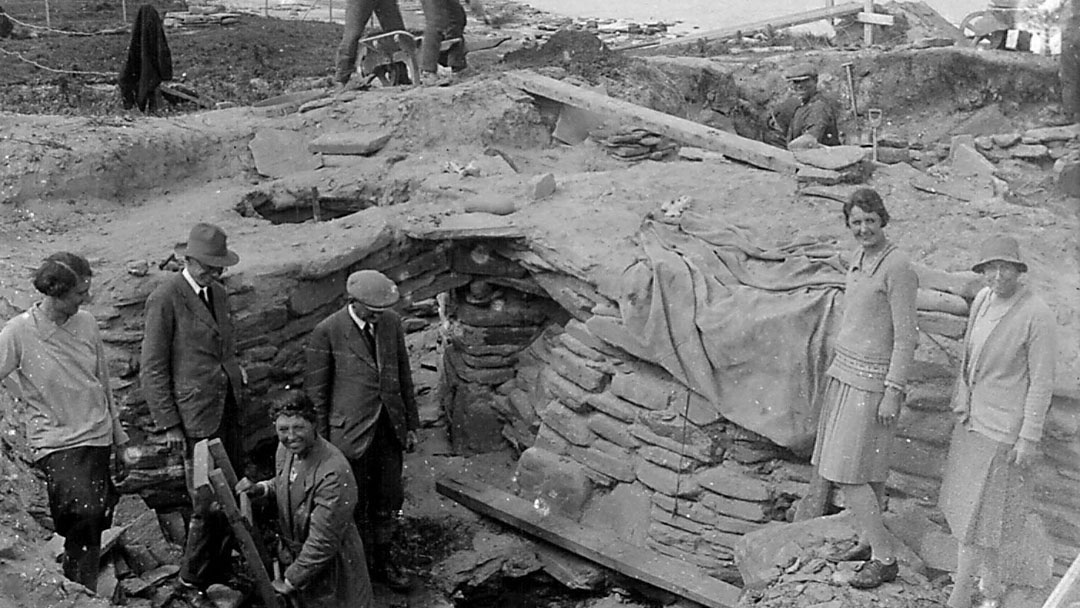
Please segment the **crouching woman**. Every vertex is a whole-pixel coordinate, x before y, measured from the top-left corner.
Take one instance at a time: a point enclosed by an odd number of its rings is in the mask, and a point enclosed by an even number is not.
[[[276,499],[282,542],[282,562],[286,567],[281,578],[273,581],[275,591],[290,598],[298,608],[373,607],[373,592],[367,572],[364,550],[358,530],[353,520],[353,512],[357,499],[357,487],[349,463],[339,450],[315,432],[316,413],[313,403],[303,392],[294,390],[286,393],[272,404],[270,413],[279,442],[276,455],[276,474],[274,479],[253,483],[245,477],[237,485],[237,492],[246,492],[254,498],[273,495]]]

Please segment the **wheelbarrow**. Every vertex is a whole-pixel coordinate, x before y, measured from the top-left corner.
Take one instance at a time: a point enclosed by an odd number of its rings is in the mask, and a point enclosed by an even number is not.
[[[964,36],[975,46],[988,42],[992,48],[1008,48],[1012,50],[1029,50],[1017,47],[1023,45],[1022,40],[1030,41],[1032,32],[1027,31],[1029,24],[1047,21],[1041,5],[1045,3],[1039,0],[989,0],[988,9],[970,13],[962,20],[959,27]],[[1007,45],[1005,41],[1006,32],[1014,32],[1011,37],[1016,38],[1019,34],[1019,40],[1015,40],[1013,46]]]
[[[410,84],[414,85],[419,83],[419,66],[417,54],[422,38],[404,30],[396,30],[361,39],[359,45],[357,68],[363,78],[369,79],[378,78],[384,86],[398,86]],[[443,57],[454,45],[462,43],[463,39],[459,37],[443,40],[440,47],[440,63],[444,62]]]

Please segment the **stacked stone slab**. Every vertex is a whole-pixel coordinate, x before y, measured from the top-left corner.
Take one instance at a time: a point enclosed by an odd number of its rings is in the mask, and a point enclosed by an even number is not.
[[[678,146],[670,139],[660,134],[640,128],[633,129],[612,134],[604,138],[600,142],[614,158],[625,161],[632,161],[649,159],[654,160],[660,160],[676,152]]]
[[[457,275],[472,277],[468,283],[447,293],[442,326],[446,345],[443,360],[444,381],[440,388],[440,400],[449,417],[451,439],[456,450],[467,454],[491,451],[502,447],[504,439],[519,447],[535,435],[537,419],[532,411],[514,409],[523,405],[521,394],[515,394],[508,383],[516,377],[521,354],[560,310],[539,286],[528,278],[526,270],[485,243],[461,243],[454,250],[452,266]]]

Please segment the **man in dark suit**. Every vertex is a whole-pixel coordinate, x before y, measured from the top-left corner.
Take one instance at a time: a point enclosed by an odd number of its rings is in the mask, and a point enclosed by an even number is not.
[[[310,336],[307,352],[306,390],[317,407],[319,432],[341,450],[350,462],[360,490],[356,518],[370,556],[369,567],[372,578],[397,589],[409,587],[409,576],[391,559],[390,546],[395,524],[404,501],[402,473],[404,451],[412,451],[416,445],[419,421],[410,366],[400,317],[390,309],[399,299],[398,287],[388,278],[375,270],[361,270],[349,276],[347,283],[348,304],[319,323]]]
[[[145,328],[141,351],[141,386],[155,424],[165,434],[168,448],[184,452],[186,480],[193,507],[180,575],[190,600],[198,608],[214,605],[205,594],[205,588],[229,571],[231,530],[223,514],[212,509],[212,498],[193,489],[193,446],[199,439],[220,438],[234,466],[242,471],[239,412],[242,395],[243,374],[236,357],[232,322],[226,292],[220,281],[224,268],[236,264],[240,258],[226,246],[226,235],[219,227],[201,223],[192,227],[188,242],[177,245],[175,254],[185,262],[184,270],[157,287],[146,301]]]

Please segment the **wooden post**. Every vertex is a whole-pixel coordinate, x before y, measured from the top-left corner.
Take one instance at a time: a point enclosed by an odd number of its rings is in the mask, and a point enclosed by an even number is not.
[[[233,486],[229,485],[221,469],[215,469],[209,473],[210,480],[221,506],[240,545],[240,551],[251,575],[257,592],[267,608],[279,608],[281,603],[271,584],[268,572],[262,560],[248,524],[241,514],[233,494]]]
[[[329,3],[329,22],[333,23],[333,0],[329,0],[328,5]]]
[[[869,47],[873,45],[873,24],[869,23],[864,23],[864,46]],[[869,13],[873,13],[873,0],[864,0],[864,12]]]
[[[45,0],[44,4],[45,8],[46,27],[51,27],[51,23],[50,8],[49,0]]]
[[[269,15],[268,10],[269,0],[264,0],[264,17],[268,17]]]

